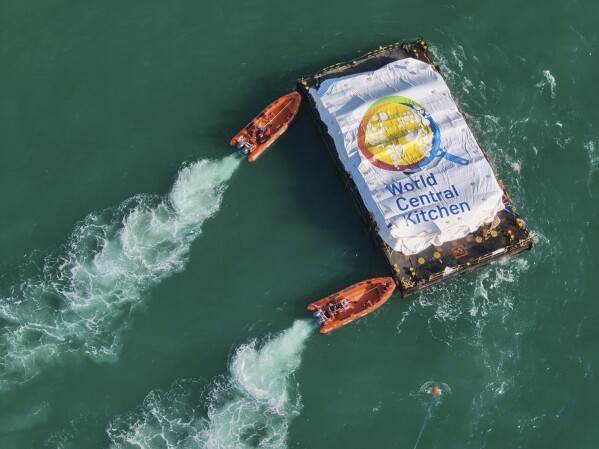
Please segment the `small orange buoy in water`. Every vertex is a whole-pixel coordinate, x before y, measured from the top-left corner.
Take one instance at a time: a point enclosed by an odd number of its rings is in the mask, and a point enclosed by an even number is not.
[[[435,386],[431,389],[431,393],[434,395],[438,395],[440,393],[440,389],[436,386]]]

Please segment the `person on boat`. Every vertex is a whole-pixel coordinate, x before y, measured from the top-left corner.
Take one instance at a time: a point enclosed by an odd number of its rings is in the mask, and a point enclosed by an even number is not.
[[[349,304],[348,300],[344,298],[342,298],[339,302],[340,306],[344,309],[342,310],[349,310],[350,307]]]
[[[338,304],[336,302],[332,302],[328,304],[327,308],[331,315],[331,317],[335,317],[337,314],[339,310],[338,308]]]
[[[256,139],[256,141],[260,144],[264,144],[269,138],[271,134],[270,128],[268,127],[264,127],[260,126],[259,128],[258,126],[258,133]]]

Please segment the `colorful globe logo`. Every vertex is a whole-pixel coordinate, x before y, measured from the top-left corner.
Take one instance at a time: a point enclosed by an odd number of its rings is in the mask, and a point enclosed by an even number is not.
[[[359,148],[364,156],[374,165],[384,170],[402,171],[420,168],[427,164],[439,154],[440,135],[439,128],[428,112],[418,103],[406,97],[400,96],[388,96],[377,101],[370,106],[364,115],[359,126],[357,139]]]

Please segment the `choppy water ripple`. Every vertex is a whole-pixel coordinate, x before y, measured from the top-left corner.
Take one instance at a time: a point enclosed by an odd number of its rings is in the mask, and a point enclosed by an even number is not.
[[[95,361],[113,361],[119,354],[121,337],[135,308],[141,304],[146,290],[184,267],[191,243],[201,232],[202,224],[219,210],[227,182],[239,164],[239,158],[231,156],[219,161],[200,160],[181,169],[171,190],[167,195],[136,195],[114,208],[92,213],[77,225],[65,244],[45,256],[31,255],[28,263],[20,271],[18,281],[7,281],[8,294],[0,299],[0,387],[6,389],[35,377],[46,366],[74,356],[85,356]]]
[[[301,399],[294,375],[300,364],[305,342],[314,327],[306,321],[296,321],[292,327],[259,343],[254,340],[237,348],[230,362],[228,375],[215,380],[205,388],[200,380],[183,380],[175,382],[169,390],[156,390],[150,393],[139,408],[112,421],[107,429],[112,449],[243,449],[257,447],[275,449],[287,448],[288,427],[292,419],[300,413]]]

